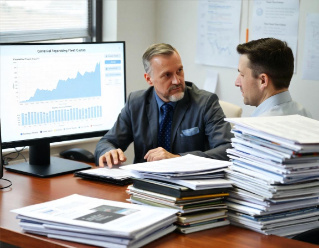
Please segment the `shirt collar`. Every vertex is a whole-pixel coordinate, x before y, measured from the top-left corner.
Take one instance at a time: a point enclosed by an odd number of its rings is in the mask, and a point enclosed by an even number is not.
[[[273,107],[284,103],[292,101],[292,99],[290,94],[288,90],[283,92],[282,92],[272,96],[267,99],[260,104],[255,110],[251,116],[254,117],[259,116]]]
[[[163,104],[167,103],[165,102],[161,99],[160,98],[157,94],[154,88],[154,93],[158,107],[159,113],[160,111],[160,110]],[[168,102],[168,104],[170,104],[173,108],[174,109],[177,103],[178,102]]]

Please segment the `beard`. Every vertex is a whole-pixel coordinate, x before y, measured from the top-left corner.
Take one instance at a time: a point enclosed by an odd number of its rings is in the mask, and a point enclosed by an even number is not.
[[[182,99],[183,99],[185,92],[184,94],[184,90],[183,92],[177,93],[173,95],[169,96],[169,101],[174,102],[176,102]]]
[[[168,100],[172,102],[176,102],[182,99],[183,99],[183,98],[185,94],[185,87],[182,87],[182,92],[178,92],[174,94],[169,96],[168,99]],[[172,90],[173,90],[177,88],[176,86],[173,86],[169,89]]]

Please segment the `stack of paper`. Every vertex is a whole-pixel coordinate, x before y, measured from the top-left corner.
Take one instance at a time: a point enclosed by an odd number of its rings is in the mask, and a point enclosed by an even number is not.
[[[147,206],[143,206],[126,203],[117,202],[77,195],[72,195],[67,197],[52,201],[34,205],[11,211],[18,214],[17,218],[20,219],[20,226],[27,232],[41,235],[45,235],[51,238],[77,242],[100,247],[140,247],[162,236],[174,231],[176,228],[173,224],[177,219],[176,215],[177,211],[172,209],[166,209]]]
[[[230,162],[215,160],[191,155],[187,155],[182,157],[153,162],[122,166],[121,168],[129,171],[134,175],[133,184],[128,187],[127,191],[130,195],[130,200],[132,203],[155,206],[174,209],[178,210],[177,230],[183,233],[188,233],[221,226],[228,225],[227,212],[224,197],[229,195],[228,190],[232,187],[230,182],[224,179],[224,171],[230,164]]]
[[[226,172],[226,177],[232,181],[234,187],[227,199],[227,205],[230,209],[229,218],[232,224],[248,228],[266,234],[275,234],[281,236],[291,237],[302,232],[319,226],[319,211],[317,207],[319,194],[319,121],[297,115],[290,116],[258,117],[251,118],[225,119],[234,124],[232,131],[235,137],[231,140],[233,148],[227,150],[228,156],[232,159],[232,164]]]

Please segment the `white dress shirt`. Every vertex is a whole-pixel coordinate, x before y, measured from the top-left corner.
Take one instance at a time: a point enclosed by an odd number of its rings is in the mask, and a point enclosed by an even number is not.
[[[279,93],[270,97],[261,103],[255,110],[252,115],[252,117],[263,116],[276,116],[291,115],[298,114],[307,117],[312,118],[312,116],[310,112],[305,109],[302,105],[292,100],[291,96],[289,92],[290,91],[285,91],[281,93]]]

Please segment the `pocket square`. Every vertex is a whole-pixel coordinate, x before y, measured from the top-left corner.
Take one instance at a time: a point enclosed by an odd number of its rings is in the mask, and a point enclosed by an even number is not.
[[[181,136],[191,136],[195,135],[199,133],[199,128],[197,127],[193,127],[193,128],[182,130],[182,132]]]

